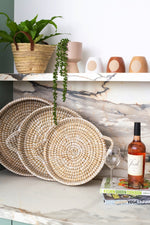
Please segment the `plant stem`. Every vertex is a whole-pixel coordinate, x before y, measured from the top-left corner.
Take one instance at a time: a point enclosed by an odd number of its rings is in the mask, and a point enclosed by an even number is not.
[[[66,99],[67,87],[68,76],[67,73],[67,68],[68,64],[67,63],[68,57],[67,52],[68,48],[67,47],[69,40],[70,39],[63,39],[58,43],[56,53],[56,58],[55,69],[53,75],[53,109],[54,123],[57,125],[57,91],[57,83],[58,73],[60,73],[60,76],[63,76],[63,94],[62,98],[64,103]]]

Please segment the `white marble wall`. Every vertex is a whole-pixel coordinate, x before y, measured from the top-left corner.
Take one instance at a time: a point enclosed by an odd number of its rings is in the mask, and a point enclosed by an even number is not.
[[[145,144],[147,148],[147,152],[150,152],[150,145],[149,141],[150,135],[150,98],[149,100],[150,92],[150,83],[138,82],[139,83],[131,82],[107,82],[68,82],[68,88],[67,99],[64,104],[61,99],[62,93],[62,84],[63,83],[59,82],[58,87],[58,104],[63,105],[72,109],[78,112],[86,119],[90,121],[96,125],[101,131],[105,135],[112,137],[115,143],[119,144],[121,148],[123,157],[124,159],[119,167],[121,169],[119,173],[115,171],[116,176],[122,175],[126,176],[126,160],[127,144],[132,141],[133,131],[133,121],[140,121],[142,124],[142,139]],[[53,101],[52,90],[52,82],[14,82],[14,99],[25,96],[37,96],[45,98]],[[105,169],[101,172],[102,176]]]

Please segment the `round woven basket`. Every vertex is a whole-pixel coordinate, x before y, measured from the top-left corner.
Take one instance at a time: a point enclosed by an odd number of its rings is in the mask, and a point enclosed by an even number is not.
[[[16,68],[18,72],[23,74],[34,73],[44,73],[47,67],[49,61],[56,47],[55,45],[34,44],[31,37],[29,39],[29,34],[25,32],[17,32],[14,38],[14,43],[11,44],[13,54],[16,67]],[[30,41],[30,43],[17,43],[15,42],[15,38],[18,33],[23,33],[27,36]]]
[[[112,146],[113,144],[111,139],[107,137],[102,135],[98,129],[91,123],[81,118],[69,118],[62,121],[55,127],[50,130],[47,136],[47,141],[44,148],[44,154],[45,164],[48,172],[53,179],[63,184],[70,185],[80,185],[85,183],[91,180],[99,173],[103,166],[105,162],[106,149],[105,145],[104,138],[110,141]]]
[[[52,178],[47,171],[45,167],[45,163],[43,155],[44,147],[44,145],[47,139],[46,137],[47,133],[53,126],[56,127],[54,124],[53,115],[53,106],[48,106],[50,107],[44,107],[35,111],[26,118],[22,124],[20,128],[20,132],[18,144],[18,153],[23,164],[30,173],[42,179],[47,180],[53,180]],[[63,107],[57,107],[57,120],[58,122],[64,119],[64,118],[75,117],[79,117],[81,116],[77,113],[67,108]]]
[[[12,133],[17,132],[23,120],[31,113],[35,110],[44,106],[51,105],[51,102],[48,101],[40,98],[32,97],[28,97],[19,99],[16,100],[11,102],[4,107],[0,110],[0,163],[9,170],[17,174],[27,176],[32,175],[26,169],[21,162],[19,158],[18,154],[12,151],[7,147],[6,142],[7,139]]]

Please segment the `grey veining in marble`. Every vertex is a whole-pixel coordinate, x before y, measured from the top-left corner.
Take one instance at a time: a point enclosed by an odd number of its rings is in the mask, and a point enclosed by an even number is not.
[[[34,81],[34,80],[38,81],[43,80],[52,81],[53,79],[53,74],[51,73],[45,73],[43,74],[0,74],[0,80],[6,80],[27,81]],[[78,73],[74,74],[68,74],[68,80],[75,81],[81,80],[84,81],[89,81],[104,80],[109,81],[118,75],[116,74],[91,74],[81,73]],[[64,79],[60,76],[58,76],[58,80],[61,80]]]
[[[138,121],[142,122],[142,138],[147,148],[147,152],[150,152],[149,148],[150,146],[149,140],[150,136],[150,101],[148,96],[150,96],[150,92],[149,83],[131,83],[113,83],[108,81],[100,82],[81,82],[68,82],[68,86],[67,99],[65,103],[62,102],[62,83],[58,81],[58,104],[68,107],[80,113],[82,117],[90,121],[98,127],[103,134],[112,138],[121,148],[122,156],[126,160],[119,165],[120,173],[114,171],[115,175],[118,174],[118,176],[127,176],[126,166],[127,146],[132,140],[133,134],[133,127],[134,121]],[[52,88],[52,82],[41,82],[14,82],[14,99],[21,97],[26,96],[38,96],[53,101]],[[105,169],[101,172],[101,176],[104,176],[103,172]],[[108,175],[109,171],[107,170],[107,174],[104,175]]]
[[[118,88],[118,93],[119,97],[122,95],[127,94],[127,101],[119,104],[108,99],[107,100],[108,94],[113,94],[113,87],[109,87],[108,83],[104,82],[93,82],[89,84],[85,84],[84,82],[78,82],[72,83],[71,81],[68,85],[67,99],[65,103],[62,102],[62,88],[61,83],[59,83],[58,90],[58,104],[63,105],[72,109],[78,112],[86,119],[87,119],[93,123],[101,130],[104,135],[110,136],[115,139],[116,137],[120,143],[125,139],[125,143],[132,139],[133,133],[133,122],[137,120],[142,122],[142,134],[145,141],[147,141],[149,137],[149,133],[150,129],[149,125],[150,107],[150,103],[148,99],[146,104],[138,104],[135,99],[132,100],[136,102],[133,104],[128,104],[128,99],[133,97],[128,95],[132,91],[128,89],[128,92],[124,93],[119,85],[114,88]],[[27,82],[21,83],[14,83],[14,99],[25,96],[37,96],[45,98],[49,100],[53,101],[52,90],[52,83],[50,82],[26,83]],[[139,91],[139,96],[141,93]]]
[[[120,81],[129,82],[150,82],[150,73],[137,73],[139,74],[134,73],[130,74],[132,73],[69,73],[68,76],[68,81],[111,81],[116,82]],[[0,80],[3,81],[10,81],[8,80],[18,81],[22,80],[23,81],[53,81],[53,74],[51,73],[45,73],[41,74],[0,74]],[[63,77],[59,75],[58,76],[58,80],[61,81],[63,80]]]

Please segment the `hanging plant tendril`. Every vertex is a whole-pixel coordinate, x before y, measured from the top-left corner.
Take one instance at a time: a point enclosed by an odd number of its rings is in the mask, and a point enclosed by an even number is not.
[[[63,79],[63,95],[62,98],[64,103],[66,99],[67,89],[67,80],[68,82],[67,68],[68,64],[67,63],[68,57],[67,52],[68,48],[67,47],[69,40],[70,39],[63,39],[58,43],[56,53],[56,59],[55,68],[53,74],[53,114],[54,122],[57,126],[57,86],[58,74],[59,72],[61,77],[62,75]]]

